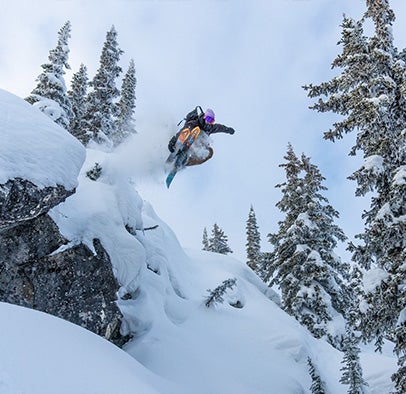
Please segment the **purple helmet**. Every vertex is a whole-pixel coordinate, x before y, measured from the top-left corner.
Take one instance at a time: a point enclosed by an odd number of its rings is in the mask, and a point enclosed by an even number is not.
[[[204,116],[205,121],[208,123],[214,123],[215,119],[215,115],[213,110],[209,108],[207,109],[206,110]]]

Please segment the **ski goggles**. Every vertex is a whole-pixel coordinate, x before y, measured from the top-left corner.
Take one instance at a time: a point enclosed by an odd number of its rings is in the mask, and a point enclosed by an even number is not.
[[[213,117],[209,116],[205,116],[205,121],[210,124],[214,123],[215,119]]]

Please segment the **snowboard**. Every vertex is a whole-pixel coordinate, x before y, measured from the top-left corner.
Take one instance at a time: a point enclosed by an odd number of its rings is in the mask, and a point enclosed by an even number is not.
[[[180,133],[178,137],[175,146],[175,150],[168,157],[166,161],[166,167],[168,172],[169,172],[166,178],[166,185],[168,189],[178,171],[185,167],[186,164],[189,157],[188,153],[190,148],[200,134],[201,129],[197,126],[191,130],[188,128],[183,129]]]

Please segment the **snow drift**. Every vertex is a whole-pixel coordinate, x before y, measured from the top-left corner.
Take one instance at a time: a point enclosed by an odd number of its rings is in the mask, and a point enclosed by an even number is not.
[[[136,392],[146,394],[158,393],[171,385],[153,374],[131,357],[112,344],[96,335],[82,328],[47,314],[29,309],[8,304],[0,303],[0,313],[2,324],[0,330],[0,393],[5,394],[21,394],[25,393],[36,394],[91,394],[132,393]]]

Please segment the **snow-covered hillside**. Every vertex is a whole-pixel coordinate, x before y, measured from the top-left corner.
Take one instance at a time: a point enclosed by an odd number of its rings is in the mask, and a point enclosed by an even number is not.
[[[152,206],[137,193],[137,180],[123,174],[114,154],[88,148],[86,160],[80,172],[76,193],[54,208],[50,214],[71,245],[82,242],[92,249],[94,238],[98,238],[110,256],[114,273],[120,284],[118,305],[124,316],[123,334],[131,334],[133,338],[122,351],[100,338],[70,324],[43,314],[4,304],[0,306],[0,393],[14,394],[21,393],[147,393],[151,392],[196,394],[225,393],[240,394],[271,393],[277,394],[310,393],[311,380],[306,359],[311,357],[321,378],[326,384],[330,393],[345,393],[348,388],[339,383],[342,354],[322,340],[316,340],[291,317],[282,311],[277,304],[277,296],[242,262],[227,256],[182,248],[173,232],[156,214]],[[391,389],[390,376],[397,366],[389,346],[381,356],[368,347],[362,349],[361,362],[371,393],[388,393]],[[48,164],[46,173],[50,180],[76,185],[75,170],[60,173],[60,168],[72,168],[71,150],[80,153],[81,149],[74,144],[66,147],[66,156],[55,158],[57,165]],[[212,290],[231,277],[236,279],[236,287],[227,293],[223,303],[208,309],[204,304],[208,288]],[[28,133],[29,150],[41,153],[44,140]],[[19,142],[9,137],[2,150],[19,153]],[[102,171],[98,180],[91,180],[86,174],[96,163],[100,164]],[[41,132],[42,121],[49,125],[47,117],[38,112],[38,118],[30,133]],[[20,174],[30,173],[25,161],[19,161],[17,168]],[[8,100],[8,95],[2,95],[2,100]],[[38,173],[46,174],[41,166]],[[3,123],[0,132],[5,134]],[[8,176],[14,176],[10,169]]]
[[[149,371],[138,362],[115,346],[96,335],[82,328],[47,314],[26,308],[4,303],[0,303],[1,326],[0,331],[0,394],[7,394],[96,394],[113,393],[128,394],[136,392],[146,394],[158,393],[171,387],[170,382],[166,382]]]

